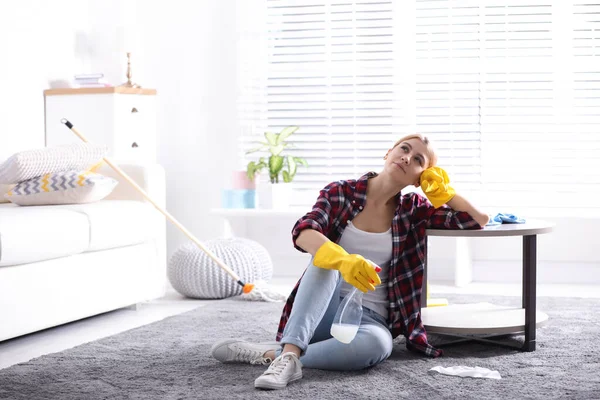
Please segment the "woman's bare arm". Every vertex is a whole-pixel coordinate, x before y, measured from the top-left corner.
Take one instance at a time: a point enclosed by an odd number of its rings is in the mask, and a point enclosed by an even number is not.
[[[301,248],[307,252],[314,256],[317,251],[323,244],[329,240],[326,236],[316,230],[312,229],[306,229],[301,232],[296,240],[296,244]]]
[[[468,213],[479,225],[483,227],[489,222],[489,218],[488,214],[483,212],[470,203],[467,199],[458,194],[457,194],[446,204],[456,211],[463,211]]]

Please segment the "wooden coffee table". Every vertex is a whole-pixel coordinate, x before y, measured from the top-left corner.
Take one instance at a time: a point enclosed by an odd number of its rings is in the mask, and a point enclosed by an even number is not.
[[[489,303],[461,304],[437,307],[425,307],[421,309],[422,320],[427,332],[461,339],[437,345],[438,347],[470,340],[513,347],[515,347],[492,339],[496,336],[510,334],[524,334],[525,338],[524,345],[517,347],[524,351],[534,351],[536,342],[536,327],[541,326],[547,322],[548,318],[547,314],[536,310],[536,293],[537,235],[551,232],[554,224],[538,220],[528,220],[523,224],[504,224],[485,227],[479,230],[445,230],[431,229],[427,230],[427,236],[462,237],[496,237],[523,236],[523,252],[522,307],[518,308],[493,305]],[[427,299],[426,285],[424,284],[421,299]],[[427,282],[427,260],[424,271],[423,282]]]

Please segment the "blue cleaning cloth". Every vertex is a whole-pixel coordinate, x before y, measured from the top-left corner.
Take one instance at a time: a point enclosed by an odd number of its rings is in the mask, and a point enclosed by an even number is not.
[[[521,224],[526,222],[524,218],[521,218],[513,214],[499,213],[492,217],[491,218],[486,226],[490,226],[504,224],[502,223],[509,224]]]

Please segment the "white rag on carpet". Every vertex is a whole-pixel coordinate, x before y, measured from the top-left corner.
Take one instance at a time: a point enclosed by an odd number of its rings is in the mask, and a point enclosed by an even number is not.
[[[461,366],[447,367],[437,366],[430,369],[431,370],[438,372],[442,374],[455,376],[480,378],[501,379],[501,377],[498,371],[494,371],[486,368],[480,367],[473,367]]]

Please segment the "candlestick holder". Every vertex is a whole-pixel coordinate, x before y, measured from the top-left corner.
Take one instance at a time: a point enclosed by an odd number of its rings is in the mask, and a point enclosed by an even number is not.
[[[127,81],[119,86],[122,87],[140,88],[142,87],[138,84],[133,82],[132,80],[131,59],[131,53],[127,51],[127,71],[126,73]]]

